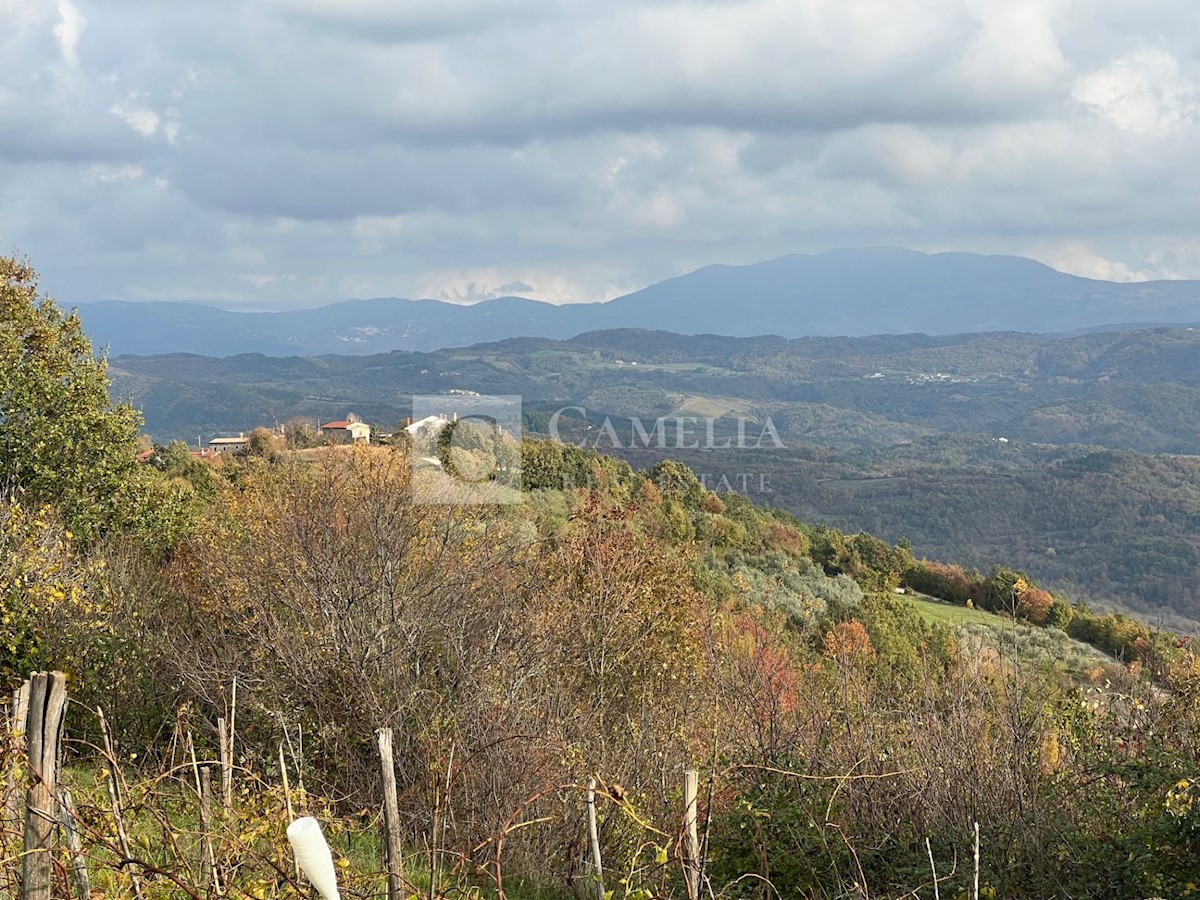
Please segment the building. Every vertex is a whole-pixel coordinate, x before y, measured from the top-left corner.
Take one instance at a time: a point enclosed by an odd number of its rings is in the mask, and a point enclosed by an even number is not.
[[[220,454],[224,454],[248,450],[250,443],[250,439],[242,433],[237,437],[219,437],[211,439],[208,444],[210,450]]]
[[[441,431],[448,423],[446,415],[430,415],[405,426],[405,431],[411,436],[415,438],[423,436],[431,437]]]
[[[345,420],[333,421],[321,425],[321,432],[323,437],[342,443],[359,442],[367,442],[370,438],[370,426],[366,423],[362,422],[354,415],[350,413]]]

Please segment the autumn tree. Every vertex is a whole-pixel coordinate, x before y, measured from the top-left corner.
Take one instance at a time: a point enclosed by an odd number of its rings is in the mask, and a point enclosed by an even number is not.
[[[844,666],[875,658],[875,649],[866,628],[855,619],[835,625],[826,635],[823,642],[823,655]]]
[[[115,519],[115,500],[135,464],[134,451],[140,419],[132,406],[110,404],[106,359],[95,355],[76,312],[63,313],[50,298],[38,295],[37,275],[26,261],[0,256],[0,482],[22,493],[27,506],[55,505],[68,525],[80,538],[91,539]]]
[[[1016,609],[1017,615],[1036,625],[1046,625],[1055,600],[1049,592],[1027,584],[1017,595],[1017,604]]]

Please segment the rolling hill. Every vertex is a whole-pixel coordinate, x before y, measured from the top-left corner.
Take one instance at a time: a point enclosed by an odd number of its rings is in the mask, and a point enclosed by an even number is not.
[[[681,459],[712,480],[811,520],[911,541],[915,552],[986,569],[996,561],[1022,566],[1041,582],[1097,604],[1119,606],[1185,630],[1200,630],[1200,492],[1200,330],[1163,328],[1128,332],[1106,331],[1064,337],[1006,332],[950,336],[892,335],[857,338],[810,338],[690,336],[632,329],[586,333],[566,341],[525,337],[436,352],[395,352],[365,356],[272,357],[256,354],[219,358],[182,354],[112,359],[116,395],[133,397],[156,439],[198,439],[304,417],[330,419],[353,411],[386,432],[409,413],[412,394],[436,394],[452,404],[455,391],[522,395],[527,429],[546,434],[555,411],[574,406],[560,421],[564,436],[647,467],[665,456]],[[650,429],[657,417],[714,417],[720,443],[736,431],[736,418],[774,423],[783,447],[718,450],[677,446],[673,422],[660,449],[630,449],[633,416]],[[624,447],[602,440],[606,418]]]
[[[113,355],[185,352],[219,357],[254,352],[276,355],[369,354],[398,350],[426,351],[523,336],[564,339],[589,330],[631,328],[746,337],[769,334],[796,337],[920,332],[933,335],[1006,330],[1051,334],[1100,328],[1116,323],[1188,323],[1200,319],[1200,281],[1165,281],[1124,284],[1074,277],[1025,258],[957,253],[927,254],[899,248],[870,248],[785,257],[748,266],[713,265],[607,302],[561,305],[507,296],[465,307],[433,300],[380,299],[347,301],[307,310],[247,313],[181,303],[106,301],[81,305],[80,313],[97,346],[108,346]]]

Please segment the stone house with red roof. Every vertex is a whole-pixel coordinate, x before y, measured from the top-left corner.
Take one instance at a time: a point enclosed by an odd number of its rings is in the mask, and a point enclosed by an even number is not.
[[[344,420],[332,421],[321,425],[321,432],[323,437],[339,443],[366,442],[370,440],[370,425],[359,420],[357,416],[351,413]]]

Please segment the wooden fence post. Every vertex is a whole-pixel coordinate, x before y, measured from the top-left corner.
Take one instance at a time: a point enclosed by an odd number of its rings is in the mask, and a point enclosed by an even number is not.
[[[220,884],[215,872],[215,856],[212,837],[212,786],[211,771],[209,766],[202,766],[200,770],[199,812],[201,832],[201,849],[200,882],[207,892],[210,888],[220,894]]]
[[[589,840],[591,852],[593,873],[595,880],[595,889],[597,900],[604,900],[605,892],[603,877],[602,862],[598,833],[595,798],[597,782],[595,777],[589,777],[587,785],[587,816]]]
[[[69,790],[63,789],[60,794],[60,817],[68,850],[70,854],[70,874],[76,900],[90,900],[91,896],[90,883],[85,859],[83,854],[81,841],[77,827],[78,816]]]
[[[388,900],[400,900],[404,895],[404,881],[397,793],[393,752],[393,732],[391,728],[381,728],[376,731],[381,763],[384,797],[385,860],[388,876],[387,894]]]
[[[25,729],[26,751],[30,769],[26,800],[23,865],[23,900],[50,900],[53,875],[52,849],[58,820],[56,786],[60,752],[61,733],[66,700],[66,679],[63,672],[35,673],[30,678],[29,703]]]
[[[225,717],[219,717],[218,722],[218,729],[219,751],[222,780],[222,802],[225,809],[232,809],[232,756],[230,746],[230,736]]]
[[[20,779],[14,778],[18,767],[17,758],[25,745],[25,719],[29,714],[29,681],[27,677],[24,684],[12,692],[12,705],[8,710],[8,732],[4,739],[14,752],[8,760],[7,775],[4,797],[0,797],[0,850],[7,858],[16,859],[19,855],[17,848],[12,848],[11,854],[7,845],[10,835],[22,835],[25,827],[23,814],[24,804],[24,792],[19,784]]]
[[[683,863],[684,873],[689,900],[699,900],[700,874],[700,852],[697,827],[698,811],[697,807],[698,773],[693,769],[689,769],[684,772]]]
[[[108,768],[107,786],[113,810],[113,816],[123,860],[128,861],[133,859],[123,811],[122,797],[121,774],[111,733],[102,709],[98,706],[96,710],[105,746],[106,763]],[[130,868],[129,872],[134,894],[137,900],[144,900],[140,877],[134,869]]]

